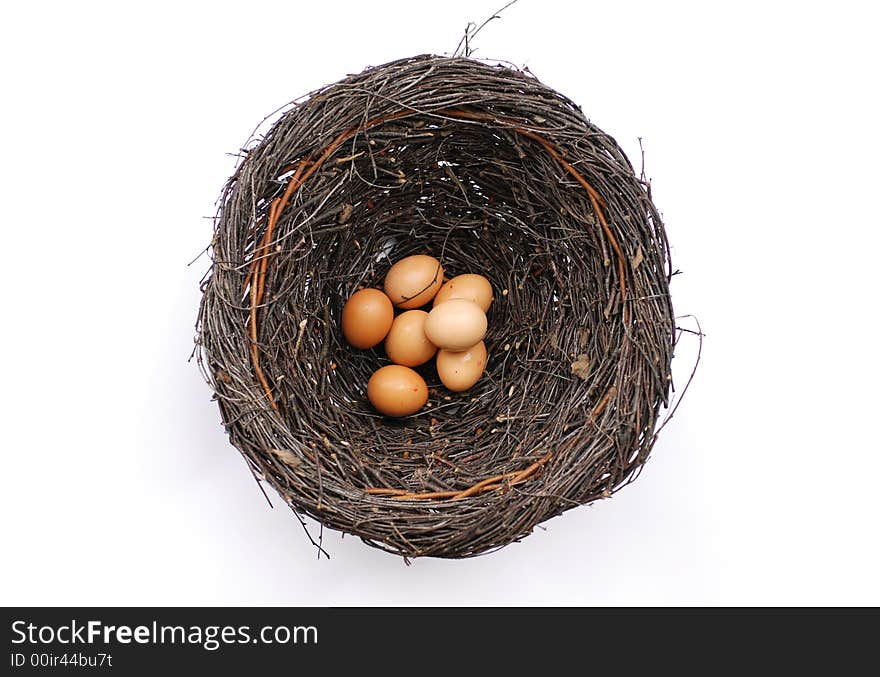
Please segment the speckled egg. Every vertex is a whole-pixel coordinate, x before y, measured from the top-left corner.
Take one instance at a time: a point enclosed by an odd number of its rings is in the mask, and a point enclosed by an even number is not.
[[[464,351],[452,351],[443,349],[438,352],[436,363],[438,375],[445,386],[451,391],[458,392],[467,390],[477,383],[484,372],[487,362],[487,352],[484,341],[480,341],[478,344]]]
[[[477,274],[463,274],[455,277],[444,284],[438,292],[433,301],[434,307],[454,298],[461,298],[473,301],[486,313],[493,302],[493,289],[487,278]]]
[[[413,414],[420,410],[426,403],[428,398],[428,390],[424,379],[412,369],[399,365],[388,365],[377,370],[371,377],[368,383],[367,394],[369,400],[378,412],[393,417],[400,417]]]

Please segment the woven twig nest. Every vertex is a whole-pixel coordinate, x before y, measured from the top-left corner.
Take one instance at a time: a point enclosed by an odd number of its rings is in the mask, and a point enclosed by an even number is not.
[[[664,228],[646,187],[614,140],[588,121],[578,106],[524,72],[464,58],[420,56],[372,68],[317,91],[294,103],[248,151],[222,193],[198,325],[201,364],[214,390],[230,440],[244,455],[256,476],[272,485],[294,510],[373,545],[404,556],[467,557],[495,549],[526,536],[538,524],[569,509],[609,495],[634,477],[652,449],[660,411],[667,402],[675,330],[669,288],[671,272]],[[445,390],[431,365],[419,369],[431,391],[427,408],[410,417],[392,421],[377,414],[365,398],[369,376],[388,360],[380,348],[359,352],[346,344],[339,327],[343,302],[360,286],[379,286],[392,261],[417,252],[441,258],[448,275],[479,272],[492,282],[496,299],[489,312],[488,371],[472,390],[458,395]]]

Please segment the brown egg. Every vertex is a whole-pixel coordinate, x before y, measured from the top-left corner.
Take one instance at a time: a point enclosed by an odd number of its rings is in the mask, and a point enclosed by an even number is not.
[[[391,302],[383,292],[377,289],[368,288],[355,292],[346,303],[342,313],[342,330],[347,341],[356,348],[365,349],[371,348],[379,344],[389,332],[394,319],[394,310]]]
[[[439,261],[435,258],[425,255],[413,255],[400,260],[393,265],[386,275],[384,283],[384,290],[395,306],[404,309],[411,309],[423,306],[432,300],[442,285],[444,271]]]
[[[428,398],[427,385],[420,375],[408,367],[397,365],[388,365],[377,370],[370,378],[367,391],[368,399],[379,412],[388,416],[397,417],[407,416],[416,412],[424,406]]]
[[[433,303],[434,307],[453,298],[463,298],[475,302],[483,311],[487,312],[493,300],[493,291],[488,279],[480,275],[474,274],[463,274],[453,278],[443,285],[435,297]]]
[[[425,323],[425,332],[428,339],[436,346],[454,351],[466,350],[481,341],[487,331],[487,322],[486,315],[478,305],[472,301],[465,299],[452,299],[432,308]]]
[[[428,340],[424,332],[424,325],[429,313],[421,310],[410,310],[404,312],[395,318],[384,344],[386,354],[396,364],[411,367],[419,366],[431,359],[437,351],[437,347]]]
[[[480,342],[468,350],[455,352],[443,349],[438,352],[436,363],[438,374],[444,385],[450,390],[460,392],[468,389],[476,383],[484,372],[487,361],[487,352],[484,341]]]

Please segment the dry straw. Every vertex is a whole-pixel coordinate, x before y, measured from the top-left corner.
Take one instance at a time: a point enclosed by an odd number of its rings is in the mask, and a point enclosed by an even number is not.
[[[632,479],[649,455],[670,390],[675,328],[669,290],[671,271],[665,232],[648,190],[614,140],[588,121],[578,106],[525,72],[465,58],[419,56],[372,68],[314,92],[291,106],[246,153],[221,197],[197,330],[200,361],[216,395],[230,440],[244,455],[256,476],[272,485],[296,512],[401,556],[468,557],[496,549],[528,535],[536,525],[571,508],[607,496]],[[387,361],[380,348],[361,352],[346,345],[338,325],[344,300],[360,286],[379,286],[392,261],[417,252],[440,257],[449,275],[475,271],[489,277],[497,296],[490,313],[488,373],[466,394],[446,392],[431,365],[421,369],[431,389],[428,407],[413,417],[393,421],[375,414],[364,396],[370,374]]]

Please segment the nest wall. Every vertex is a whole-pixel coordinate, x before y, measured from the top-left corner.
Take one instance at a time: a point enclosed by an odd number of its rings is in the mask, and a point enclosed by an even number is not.
[[[606,497],[635,476],[651,451],[660,412],[668,402],[675,331],[669,288],[671,271],[664,227],[647,189],[616,142],[588,121],[578,106],[523,71],[464,58],[421,56],[372,68],[308,95],[295,103],[248,150],[222,193],[197,329],[201,365],[214,390],[231,443],[240,450],[259,479],[269,482],[296,512],[403,556],[467,557],[501,547],[530,533],[536,525],[571,508]],[[473,271],[488,277],[496,296],[489,313],[487,373],[468,393],[447,392],[431,364],[418,369],[429,385],[429,405],[416,415],[394,421],[376,414],[365,397],[371,372],[388,362],[380,347],[364,352],[347,346],[339,328],[343,302],[360,286],[379,286],[392,262],[415,252],[439,257],[449,276]]]

